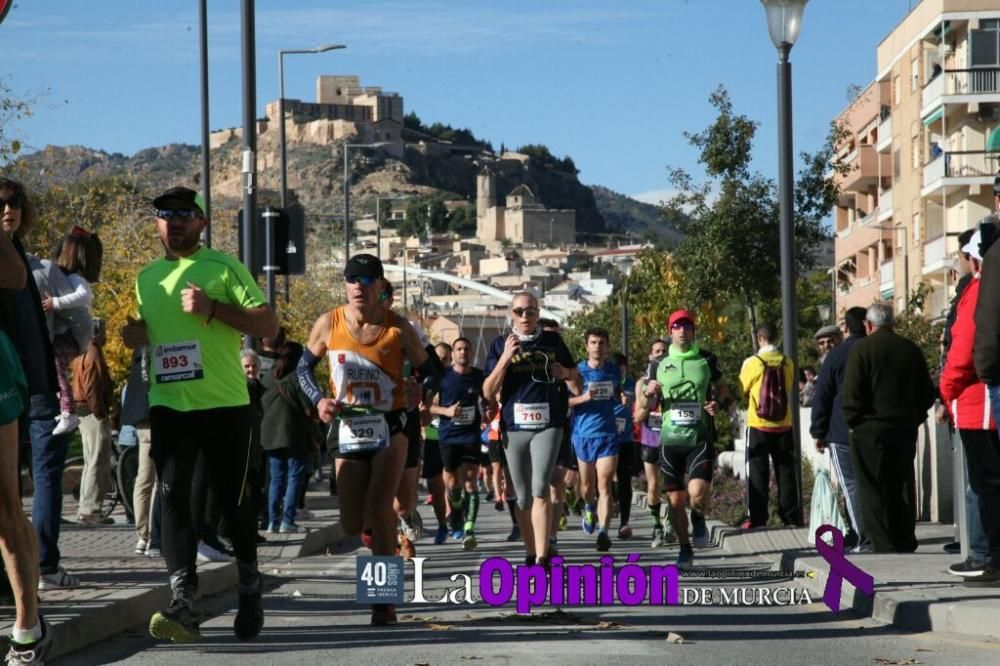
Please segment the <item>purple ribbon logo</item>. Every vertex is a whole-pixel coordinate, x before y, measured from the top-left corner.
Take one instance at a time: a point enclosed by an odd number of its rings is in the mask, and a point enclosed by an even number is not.
[[[845,578],[852,585],[867,596],[872,597],[874,593],[874,578],[855,565],[848,561],[844,554],[844,536],[839,529],[831,525],[823,525],[816,530],[815,541],[817,551],[830,566],[830,570],[826,584],[823,597],[824,601],[834,613],[839,613],[840,607],[842,585]],[[833,539],[833,545],[827,544],[822,538],[825,534],[831,534]]]

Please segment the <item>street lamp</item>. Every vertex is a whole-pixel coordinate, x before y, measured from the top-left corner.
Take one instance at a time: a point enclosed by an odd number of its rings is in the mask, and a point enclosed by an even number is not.
[[[280,205],[283,209],[286,205],[287,187],[286,154],[284,92],[283,57],[287,54],[316,54],[346,48],[345,44],[331,44],[308,49],[295,49],[279,50],[279,97],[278,101],[279,129],[280,194]]]
[[[797,364],[797,312],[795,288],[795,245],[794,241],[792,99],[790,52],[801,30],[802,17],[807,0],[761,0],[766,12],[770,37],[778,51],[779,61],[777,66],[779,158],[779,234],[784,354]],[[803,511],[801,472],[801,439],[799,429],[798,383],[793,381],[790,390],[790,404],[795,451],[799,511]]]
[[[380,148],[386,146],[392,145],[392,142],[379,142],[363,144],[353,144],[347,142],[343,143],[344,155],[344,206],[345,264],[350,259],[350,216],[349,209],[350,203],[349,180],[349,149],[354,148]]]

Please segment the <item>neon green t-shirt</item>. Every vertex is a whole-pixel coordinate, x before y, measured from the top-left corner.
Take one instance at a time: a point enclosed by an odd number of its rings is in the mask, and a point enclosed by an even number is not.
[[[262,292],[244,265],[230,255],[204,247],[188,257],[172,261],[161,258],[142,269],[136,279],[139,314],[146,324],[149,337],[149,402],[150,406],[164,406],[183,412],[206,409],[248,405],[249,397],[241,362],[241,332],[216,319],[205,325],[207,315],[184,313],[181,306],[181,292],[190,282],[201,288],[210,299],[243,308],[257,307],[267,303]]]

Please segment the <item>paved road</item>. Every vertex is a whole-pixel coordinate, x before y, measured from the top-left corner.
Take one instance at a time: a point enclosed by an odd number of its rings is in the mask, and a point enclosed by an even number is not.
[[[204,641],[194,646],[172,646],[153,642],[142,625],[112,640],[65,657],[55,663],[76,665],[116,663],[155,666],[162,664],[369,664],[565,664],[648,663],[665,660],[670,663],[811,664],[1000,664],[1000,645],[937,634],[901,634],[867,619],[831,613],[821,602],[806,605],[757,607],[683,606],[540,609],[525,617],[516,615],[513,606],[411,604],[400,607],[400,625],[378,629],[370,627],[368,610],[354,605],[356,550],[302,559],[268,570],[270,589],[266,599],[267,623],[263,634],[254,642],[242,643],[233,638],[234,594],[209,601],[215,616],[203,625]],[[455,542],[435,547],[426,539],[418,544],[418,555],[425,556],[425,597],[435,600],[454,585],[447,578],[457,571],[474,575],[483,559],[497,554],[520,560],[520,551],[503,540],[509,529],[508,518],[484,502],[480,523],[481,545],[477,552],[465,554]],[[733,576],[711,582],[685,577],[681,586],[768,589],[800,588],[788,578],[770,579],[762,575],[740,584]],[[728,556],[717,549],[699,551],[698,566],[719,570],[761,568],[756,558]],[[569,561],[594,561],[593,541],[576,529],[560,533],[560,546]],[[630,549],[653,558],[645,536],[647,517],[639,515],[643,539],[629,542]],[[660,562],[673,560],[676,548],[657,551]],[[666,640],[671,631],[683,637],[681,644]],[[614,552],[622,558],[625,542],[616,542]],[[431,524],[429,507],[420,507],[426,522]]]

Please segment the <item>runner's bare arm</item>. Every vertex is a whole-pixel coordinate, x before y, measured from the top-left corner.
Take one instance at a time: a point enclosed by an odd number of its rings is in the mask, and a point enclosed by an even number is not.
[[[650,411],[649,398],[645,393],[645,378],[640,378],[636,384],[636,399],[633,417],[636,422],[645,422],[649,415]]]

